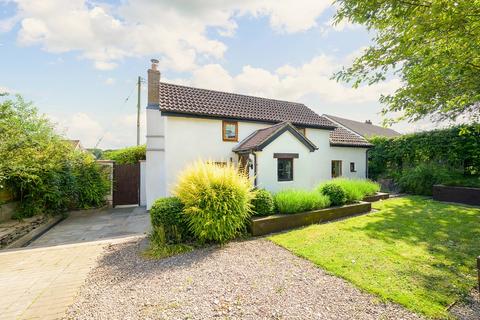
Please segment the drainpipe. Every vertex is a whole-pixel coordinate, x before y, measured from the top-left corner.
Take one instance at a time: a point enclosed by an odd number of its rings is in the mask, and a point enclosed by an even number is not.
[[[255,152],[252,152],[254,159],[254,187],[257,187],[257,157]]]
[[[368,156],[370,149],[369,147],[366,152],[366,177],[368,180],[369,176],[368,163]]]

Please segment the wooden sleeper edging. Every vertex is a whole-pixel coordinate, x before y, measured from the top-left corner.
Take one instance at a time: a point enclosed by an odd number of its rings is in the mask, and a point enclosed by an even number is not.
[[[354,215],[371,211],[371,202],[361,202],[357,203],[337,207],[333,207],[306,212],[291,214],[280,214],[263,217],[251,217],[250,230],[253,236],[259,236],[271,233],[287,230],[312,224],[334,220],[344,217]]]

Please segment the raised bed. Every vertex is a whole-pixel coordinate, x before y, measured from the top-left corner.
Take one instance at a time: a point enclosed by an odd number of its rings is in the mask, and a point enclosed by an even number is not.
[[[434,200],[451,202],[467,204],[472,205],[480,205],[480,188],[462,187],[450,186],[438,185],[434,185],[432,191]]]
[[[380,200],[384,200],[389,198],[389,193],[387,193],[377,192],[375,195],[367,196],[363,199],[363,201],[368,202],[375,202]]]
[[[250,231],[253,236],[259,236],[271,233],[295,228],[308,225],[337,219],[348,216],[369,212],[371,209],[371,203],[367,202],[362,202],[358,203],[352,204],[337,207],[333,207],[312,211],[293,214],[281,214],[264,217],[252,217],[250,225]]]

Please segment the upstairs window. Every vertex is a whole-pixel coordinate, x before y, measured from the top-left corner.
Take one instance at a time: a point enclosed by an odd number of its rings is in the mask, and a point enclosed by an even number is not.
[[[222,129],[223,141],[234,141],[234,142],[238,141],[238,122],[234,121],[225,121],[225,119],[222,123]]]

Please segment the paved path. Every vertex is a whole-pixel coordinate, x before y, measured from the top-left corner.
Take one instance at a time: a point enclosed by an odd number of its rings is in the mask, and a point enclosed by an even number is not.
[[[150,227],[149,216],[144,207],[132,207],[128,208],[117,208],[94,212],[90,211],[81,211],[70,214],[67,218],[31,244],[30,247],[41,247],[101,240],[117,238],[147,233]]]
[[[31,244],[29,248],[12,251],[0,252],[0,319],[57,319],[63,316],[67,308],[73,301],[81,285],[85,282],[88,272],[94,267],[108,245],[142,237],[149,228],[148,214],[141,208],[124,208],[110,210],[98,213],[82,213],[74,214],[53,228],[43,236]]]

